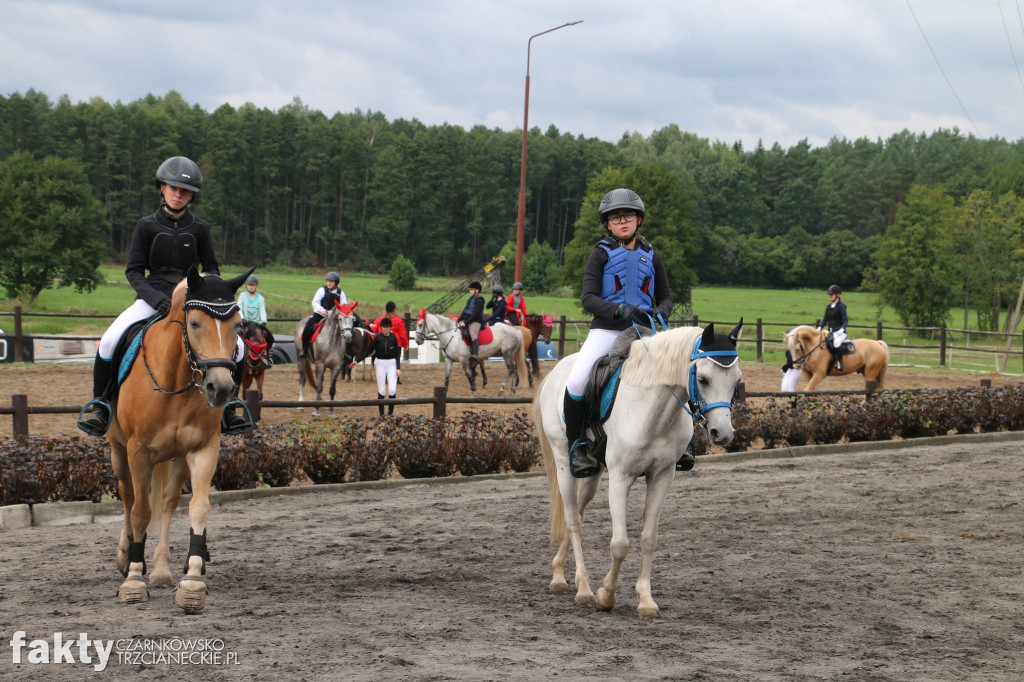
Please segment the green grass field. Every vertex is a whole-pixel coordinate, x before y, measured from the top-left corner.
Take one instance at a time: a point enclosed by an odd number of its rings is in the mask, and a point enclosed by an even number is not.
[[[702,323],[713,321],[731,328],[740,317],[745,319],[746,338],[751,338],[758,317],[765,323],[764,339],[772,343],[766,347],[765,362],[782,363],[781,337],[786,327],[797,324],[815,324],[829,302],[825,291],[807,289],[781,290],[728,287],[702,287],[693,291],[692,310]],[[409,312],[413,314],[437,300],[458,280],[435,277],[419,277],[416,291],[392,291],[385,275],[345,273],[341,285],[350,302],[359,300],[359,311],[365,318],[380,314],[388,300],[396,301],[400,313]],[[123,267],[109,265],[100,268],[106,282],[89,294],[76,293],[72,288],[46,289],[36,301],[22,307],[25,313],[74,313],[116,315],[134,301],[134,292],[125,280]],[[269,317],[273,320],[293,320],[309,314],[311,297],[322,283],[321,273],[275,267],[257,272],[261,291],[267,299]],[[891,329],[902,325],[892,308],[879,305],[877,295],[870,292],[848,292],[842,295],[850,314],[851,336],[875,338],[874,326],[880,321],[886,329],[885,338],[891,345],[935,345],[934,339]],[[26,333],[49,334],[100,334],[106,327],[110,319],[43,317],[24,317],[23,329]],[[582,336],[586,330],[583,320],[587,319],[576,299],[568,296],[533,296],[526,291],[529,312],[550,314],[581,322],[566,329],[568,338]],[[894,350],[892,363],[937,365],[937,351],[918,353]],[[296,322],[280,321],[270,324],[275,333],[293,334]],[[13,332],[12,317],[0,315],[0,328]],[[984,357],[971,365],[991,371],[993,363]],[[14,302],[0,299],[0,312],[13,312]],[[963,310],[953,309],[950,321],[962,324]],[[228,266],[223,274],[228,277],[241,274],[242,270]],[[456,313],[462,304],[462,297],[449,309]],[[754,356],[753,350],[740,353],[748,360]],[[950,343],[971,343],[960,336]],[[1021,345],[1019,337],[1014,342],[1018,353]],[[1019,358],[1012,366],[1021,366]],[[1005,339],[997,342],[1005,347]]]

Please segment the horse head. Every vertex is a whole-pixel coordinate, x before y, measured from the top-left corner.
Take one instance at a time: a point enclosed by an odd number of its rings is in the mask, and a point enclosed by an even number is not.
[[[737,346],[739,335],[743,322],[742,317],[738,324],[727,334],[715,331],[713,323],[708,325],[703,331],[699,345],[691,355],[692,364],[688,385],[691,405],[696,405],[695,418],[704,418],[706,432],[713,443],[726,446],[732,439],[734,432],[731,410],[737,387],[742,378],[742,373],[739,368]],[[717,409],[721,407],[730,408],[725,410]]]
[[[335,300],[335,307],[337,312],[338,326],[338,333],[342,334],[346,344],[351,343],[352,339],[352,331],[359,317],[353,312],[358,305],[358,301],[342,304]]]
[[[184,317],[182,321],[185,351],[189,362],[202,375],[201,386],[208,404],[212,407],[224,407],[233,395],[235,385],[232,376],[235,366],[233,359],[237,345],[238,332],[241,326],[241,316],[236,301],[236,293],[255,268],[229,280],[224,280],[214,275],[201,276],[193,266],[187,273],[182,306]]]
[[[416,341],[417,345],[422,345],[426,339],[426,335],[427,331],[426,326],[426,316],[427,314],[425,309],[420,309],[418,314],[416,328]]]

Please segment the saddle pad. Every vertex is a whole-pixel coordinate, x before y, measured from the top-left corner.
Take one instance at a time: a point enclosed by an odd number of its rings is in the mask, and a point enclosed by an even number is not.
[[[159,313],[149,318],[131,325],[122,337],[116,348],[112,362],[118,369],[115,384],[115,389],[121,385],[128,375],[141,347],[141,343],[147,329],[155,322],[163,318]]]
[[[478,336],[478,341],[479,345],[487,345],[493,342],[493,334],[490,327],[485,326],[480,329]],[[471,345],[471,341],[468,336],[468,332],[464,330],[463,333],[463,340],[466,345]]]
[[[315,325],[314,324],[313,332],[310,339],[310,346],[314,343],[323,326],[324,320],[322,320]]]
[[[852,354],[856,352],[856,347],[852,341],[846,341],[841,344],[840,348],[841,354]]]

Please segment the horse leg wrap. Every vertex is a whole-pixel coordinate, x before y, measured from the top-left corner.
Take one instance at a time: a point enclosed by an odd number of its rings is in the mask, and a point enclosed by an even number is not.
[[[131,563],[142,563],[142,574],[145,575],[147,571],[147,567],[145,561],[145,545],[147,534],[145,534],[140,542],[135,542],[132,535],[128,534],[129,546],[127,553],[127,558],[123,575],[127,577],[129,569]]]
[[[202,535],[196,535],[190,527],[190,543],[184,566],[183,573],[188,574],[189,566],[189,559],[193,556],[199,556],[202,560],[201,575],[205,575],[206,563],[211,560],[207,546],[207,532],[205,529]]]

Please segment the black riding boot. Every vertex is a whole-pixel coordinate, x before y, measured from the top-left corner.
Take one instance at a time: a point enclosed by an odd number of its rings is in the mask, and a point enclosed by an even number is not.
[[[388,407],[388,416],[392,416],[394,412],[394,404],[389,404]],[[396,398],[396,394],[392,394],[389,399],[394,399]]]
[[[843,363],[842,358],[841,349],[837,348],[832,349],[833,354],[835,367],[836,371],[843,371]]]
[[[97,352],[94,363],[94,370],[93,387],[94,399],[85,406],[79,416],[77,427],[93,436],[104,436],[109,426],[111,407],[109,402],[110,388],[112,376],[112,362],[101,358]],[[90,407],[92,407],[90,416],[83,420],[83,416]]]
[[[244,360],[238,363],[232,373],[232,378],[235,384],[234,396],[224,408],[222,419],[222,433],[232,435],[238,435],[252,430],[254,426],[248,408],[245,403],[238,398],[244,365]],[[241,415],[235,410],[241,409]]]
[[[693,438],[692,437],[688,447],[677,461],[675,468],[678,471],[687,471],[692,470],[695,464],[695,447]]]
[[[382,404],[378,404],[379,416],[382,417],[384,416],[384,405]],[[382,400],[386,397],[382,394],[378,393],[377,396],[378,400]]]
[[[600,473],[600,466],[591,455],[593,443],[583,436],[584,421],[586,406],[585,401],[577,401],[566,391],[564,396],[563,405],[567,440],[569,444],[570,468],[571,474],[577,478],[587,478]]]
[[[475,369],[476,366],[479,362],[479,344],[478,340],[474,340],[471,342],[470,361],[470,366]]]

